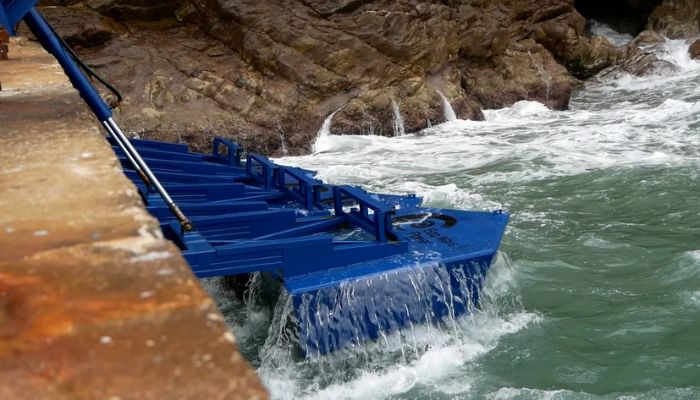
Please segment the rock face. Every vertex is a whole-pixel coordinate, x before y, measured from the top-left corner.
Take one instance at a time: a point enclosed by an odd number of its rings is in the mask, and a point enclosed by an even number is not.
[[[697,39],[690,45],[689,50],[689,54],[692,59],[696,59],[700,58],[700,39]]]
[[[700,35],[700,0],[664,0],[660,5],[656,7],[650,16],[647,23],[647,28],[655,31],[671,39],[687,38]]]
[[[400,111],[408,133],[443,120],[441,92],[449,99],[459,118],[482,119],[481,109],[508,106],[517,100],[537,100],[555,109],[566,109],[572,91],[579,81],[640,54],[635,45],[617,49],[604,38],[587,36],[586,21],[568,0],[445,1],[438,3],[413,0],[390,1],[254,0],[194,0],[168,1],[124,0],[59,0],[43,10],[91,66],[123,90],[125,97],[117,116],[128,131],[147,137],[187,142],[203,149],[213,134],[231,136],[253,150],[276,155],[284,147],[294,154],[307,152],[324,119],[336,110],[330,129],[333,134],[369,134],[394,135],[394,103]],[[87,22],[81,25],[73,22],[77,18]]]

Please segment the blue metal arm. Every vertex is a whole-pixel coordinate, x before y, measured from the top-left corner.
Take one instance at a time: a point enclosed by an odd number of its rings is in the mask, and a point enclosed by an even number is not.
[[[66,51],[63,45],[52,29],[35,7],[37,1],[5,0],[0,0],[0,22],[11,35],[15,35],[14,26],[23,19],[44,49],[55,57],[75,88],[79,91],[80,95],[100,121],[107,121],[112,117],[112,113],[88,79]]]
[[[58,61],[75,88],[79,91],[80,95],[100,121],[108,121],[112,116],[112,112],[102,99],[99,94],[66,51],[63,45],[54,33],[41,14],[35,8],[31,8],[23,18],[32,32],[45,49],[55,57]]]
[[[37,0],[0,0],[0,26],[4,27],[12,36],[16,35],[14,28],[17,24],[38,2]]]
[[[0,22],[11,34],[15,34],[14,27],[22,18],[41,45],[56,58],[73,85],[78,91],[80,95],[101,123],[122,149],[129,160],[147,185],[155,188],[181,224],[183,231],[189,231],[193,229],[192,224],[175,203],[145,162],[113,119],[111,109],[102,99],[97,91],[69,53],[64,44],[35,7],[37,1],[23,0],[0,0]]]

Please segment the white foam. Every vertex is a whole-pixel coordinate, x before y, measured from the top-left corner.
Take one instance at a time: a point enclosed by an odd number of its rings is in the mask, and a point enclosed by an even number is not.
[[[361,369],[356,377],[349,380],[343,380],[342,374],[337,375],[339,380],[325,386],[318,382],[303,388],[298,386],[300,370],[315,361],[307,361],[298,366],[287,364],[281,368],[276,363],[274,368],[261,367],[258,371],[269,390],[273,399],[312,399],[317,400],[334,399],[381,399],[405,394],[418,385],[430,387],[436,390],[445,389],[444,382],[459,377],[460,385],[448,385],[447,390],[453,393],[470,391],[471,386],[469,382],[464,382],[462,369],[468,364],[475,361],[495,347],[503,336],[513,334],[534,323],[538,323],[542,319],[537,314],[521,312],[501,317],[485,314],[479,314],[461,321],[457,331],[441,331],[424,327],[417,327],[412,333],[411,340],[419,346],[428,346],[427,350],[411,361],[401,362],[385,367],[374,366],[367,369]],[[386,342],[382,342],[357,351],[377,353],[377,359],[385,358],[381,354],[396,350],[396,334]],[[324,370],[326,374],[333,374],[333,368],[318,368]],[[341,359],[351,359],[353,355],[341,354]]]
[[[618,47],[623,46],[627,44],[633,40],[632,36],[628,34],[618,32],[614,30],[605,24],[594,20],[590,20],[591,24],[590,29],[591,33],[598,36],[602,36],[608,39],[614,46]]]
[[[380,191],[410,189],[409,182],[424,183],[423,176],[460,174],[460,179],[469,183],[461,186],[471,196],[479,193],[473,189],[485,184],[515,183],[544,179],[554,176],[574,175],[593,170],[640,165],[681,165],[698,162],[700,156],[696,149],[692,155],[687,152],[700,145],[700,135],[695,134],[691,124],[700,114],[700,102],[679,98],[638,103],[634,108],[612,104],[598,110],[551,111],[538,102],[518,102],[512,107],[499,110],[486,110],[487,121],[481,122],[459,120],[425,129],[424,134],[391,138],[376,136],[331,136],[319,138],[316,144],[317,152],[310,156],[282,158],[278,162],[317,170],[320,178],[338,184],[361,184]],[[612,85],[590,90],[602,98],[617,96],[620,89]],[[666,89],[655,85],[656,91]],[[647,85],[654,79],[646,79]]]
[[[489,122],[505,122],[520,121],[524,119],[537,119],[551,115],[552,111],[543,104],[536,101],[528,101],[525,100],[514,103],[512,106],[501,109],[491,110],[484,110],[485,119]]]
[[[486,200],[483,196],[477,193],[471,193],[465,190],[459,188],[453,183],[437,186],[428,185],[420,182],[409,181],[395,186],[391,186],[387,188],[390,192],[397,193],[414,193],[418,196],[423,198],[423,204],[428,207],[462,209],[484,209],[493,210],[502,209],[502,204]]]
[[[699,63],[691,58],[689,52],[689,45],[693,40],[688,41],[681,39],[672,40],[667,38],[658,55],[660,59],[668,61],[679,67],[684,72],[700,70],[700,63]]]
[[[515,388],[507,387],[500,389],[496,392],[489,395],[487,398],[493,400],[511,400],[528,399],[551,400],[562,400],[575,393],[573,392],[565,390],[546,390],[523,388]]]
[[[405,129],[404,120],[401,113],[400,107],[393,97],[391,101],[392,106],[393,116],[394,116],[393,120],[394,136],[401,136],[405,135]]]
[[[445,121],[449,122],[456,121],[457,117],[455,112],[446,96],[440,91],[438,89],[437,93],[441,98],[443,102],[443,110]]]
[[[688,257],[696,262],[699,262],[700,264],[700,250],[696,250],[692,251],[689,251],[685,253]]]
[[[341,109],[337,109],[327,116],[323,122],[321,127],[318,132],[317,137],[321,137],[330,136],[331,134],[330,129],[332,121],[333,116]]]
[[[686,291],[681,293],[682,299],[687,305],[694,309],[700,309],[700,291]]]
[[[606,240],[595,234],[591,233],[587,233],[580,236],[577,240],[582,242],[584,246],[589,247],[601,249],[616,249],[628,246],[623,243],[616,243]]]

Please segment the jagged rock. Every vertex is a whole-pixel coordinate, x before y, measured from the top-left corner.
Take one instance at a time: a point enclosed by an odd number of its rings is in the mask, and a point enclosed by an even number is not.
[[[556,61],[550,53],[545,51],[535,52],[525,52],[509,50],[503,56],[493,59],[491,63],[481,64],[468,63],[464,65],[463,86],[486,108],[502,108],[521,100],[535,100],[555,109],[566,109],[571,93],[577,81]]]
[[[656,32],[649,30],[644,30],[636,36],[633,41],[634,45],[639,47],[654,46],[667,42],[665,38]]]
[[[601,71],[597,79],[617,77],[626,74],[638,76],[644,76],[666,72],[671,72],[678,71],[678,66],[668,61],[659,59],[654,54],[640,51],[619,63]]]
[[[392,96],[399,105],[409,132],[425,127],[429,121],[440,121],[441,103],[429,81],[440,77],[444,90],[454,92],[453,101],[460,104],[463,115],[478,118],[481,114],[471,107],[477,99],[485,106],[504,105],[521,98],[539,99],[557,108],[566,108],[574,80],[559,66],[548,56],[548,62],[535,65],[528,56],[517,71],[529,83],[527,88],[504,87],[492,80],[486,90],[478,76],[495,67],[509,67],[498,63],[514,59],[506,54],[514,36],[520,35],[534,22],[543,22],[565,15],[577,25],[575,35],[582,33],[585,22],[566,1],[548,1],[546,7],[515,2],[506,6],[487,2],[451,7],[440,4],[378,1],[361,3],[353,2],[332,5],[321,1],[306,3],[313,12],[296,2],[287,2],[274,13],[267,2],[208,1],[191,0],[187,18],[230,47],[256,68],[303,84],[313,94],[322,99],[329,97],[345,97],[349,102],[334,119],[331,130],[335,133],[368,133],[393,134]],[[318,123],[333,110],[322,100]],[[309,20],[314,20],[319,29],[306,30]],[[476,75],[466,70],[467,66],[480,69]],[[325,17],[318,22],[314,12]]]
[[[204,151],[213,135],[231,136],[252,150],[271,154],[280,150],[283,139],[291,155],[307,152],[325,117],[337,110],[330,129],[333,134],[394,134],[394,102],[404,120],[406,132],[413,132],[444,120],[443,104],[438,90],[448,98],[459,118],[483,119],[481,108],[505,107],[519,100],[536,100],[556,109],[566,109],[573,88],[583,79],[615,64],[642,65],[636,44],[617,49],[604,38],[586,36],[586,21],[574,8],[571,0],[438,2],[373,0],[358,1],[290,0],[186,0],[169,2],[162,0],[88,0],[81,3],[121,22],[117,26],[125,31],[100,46],[81,50],[81,55],[103,75],[116,83],[126,95],[117,115],[128,130],[146,137],[187,142]],[[58,32],[72,32],[60,17],[56,19]],[[47,9],[48,14],[60,11]]]
[[[82,2],[82,0],[42,0],[41,3],[42,6],[67,6],[77,4]]]
[[[110,19],[93,10],[83,6],[79,5],[72,7],[56,7],[45,13],[49,22],[53,25],[58,25],[62,27],[61,34],[68,44],[72,46],[93,47],[101,45],[117,36],[121,33],[125,33],[125,29]]]
[[[616,61],[598,74],[597,78],[608,78],[625,74],[640,76],[644,76],[657,73],[678,71],[678,66],[668,61],[660,59],[654,54],[667,39],[652,30],[644,30],[629,44],[617,49]]]
[[[689,54],[692,59],[696,59],[700,58],[700,39],[696,39],[689,47]]]
[[[137,20],[152,21],[172,17],[179,5],[179,1],[165,0],[86,0],[87,6],[118,21],[125,20]]]
[[[699,17],[700,19],[700,0],[664,0],[661,4],[657,6],[649,17],[647,23],[647,28],[667,37],[672,39],[685,38],[689,38],[700,34]]]

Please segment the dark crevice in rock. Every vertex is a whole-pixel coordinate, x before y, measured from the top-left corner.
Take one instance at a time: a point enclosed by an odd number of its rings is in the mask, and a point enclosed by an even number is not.
[[[595,20],[604,23],[616,31],[623,33],[627,33],[635,36],[645,29],[648,18],[656,6],[661,4],[662,0],[575,0],[574,3],[576,10],[589,20]]]

